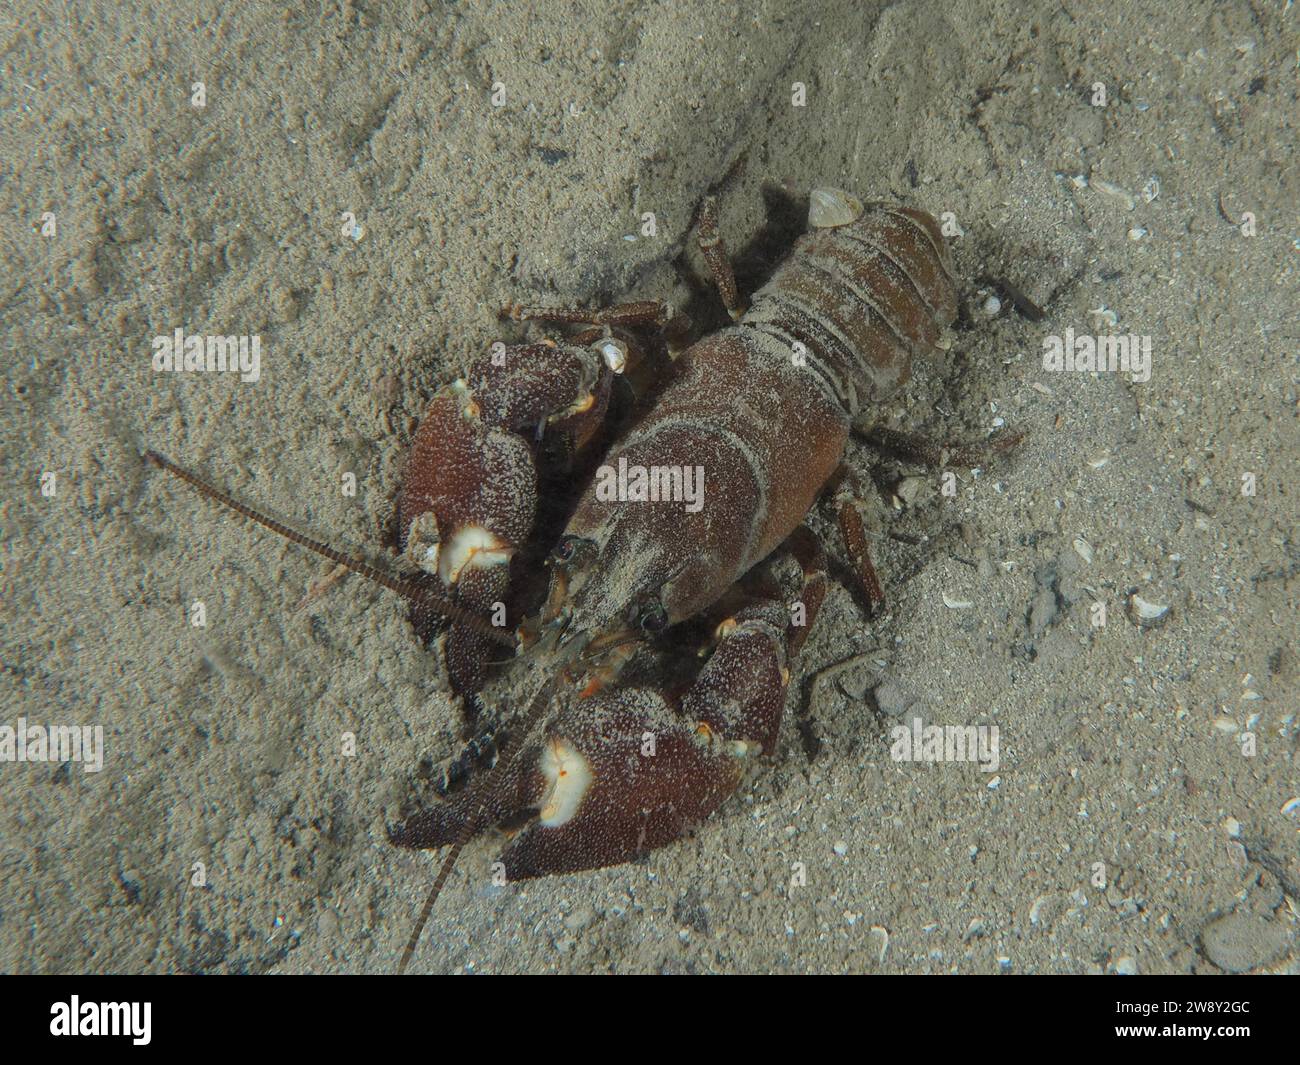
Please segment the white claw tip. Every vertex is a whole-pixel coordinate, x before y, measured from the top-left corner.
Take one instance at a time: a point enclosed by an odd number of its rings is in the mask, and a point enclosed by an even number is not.
[[[559,827],[572,818],[592,785],[594,776],[590,765],[581,753],[562,739],[551,737],[543,748],[540,765],[546,788],[539,814],[539,823],[548,828]]]
[[[826,188],[816,188],[810,193],[808,223],[811,228],[833,228],[849,224],[858,219],[863,214],[864,208],[861,201],[842,190]]]

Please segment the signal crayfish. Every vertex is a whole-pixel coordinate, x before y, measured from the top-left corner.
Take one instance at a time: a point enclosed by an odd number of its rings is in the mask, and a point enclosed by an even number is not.
[[[744,307],[718,229],[712,198],[700,210],[697,242],[734,324],[686,346],[690,323],[663,301],[641,301],[602,309],[512,308],[513,319],[582,327],[575,336],[497,347],[433,397],[415,436],[397,503],[399,545],[414,577],[396,578],[308,540],[220,493],[151,451],[147,457],[249,517],[398,591],[412,601],[412,621],[426,633],[432,617],[445,620],[444,658],[452,691],[473,709],[498,644],[542,665],[549,677],[524,712],[515,715],[496,764],[390,827],[391,842],[411,849],[451,846],[403,960],[404,964],[459,851],[471,838],[496,825],[512,834],[499,859],[509,880],[617,865],[672,842],[707,819],[739,785],[750,763],[775,749],[794,664],[827,592],[825,553],[803,520],[837,470],[860,414],[904,385],[914,357],[940,348],[959,307],[950,255],[936,220],[915,208],[863,203],[840,191],[817,189],[810,194],[809,231]],[[511,631],[506,608],[539,529],[545,470],[554,443],[586,486],[564,509],[568,519],[550,554],[552,574],[541,609]],[[848,552],[873,602],[881,598],[858,515],[849,504],[839,514]],[[642,382],[644,393],[616,435],[608,431],[621,379]],[[675,671],[664,666],[683,633],[705,652],[677,655]],[[644,384],[666,364],[666,385]]]

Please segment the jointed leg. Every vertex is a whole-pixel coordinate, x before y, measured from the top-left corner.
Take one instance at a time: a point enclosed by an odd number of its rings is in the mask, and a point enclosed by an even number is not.
[[[726,248],[718,227],[716,200],[712,197],[707,197],[702,204],[698,217],[697,240],[701,252],[711,272],[727,311],[733,320],[738,320],[746,309],[740,300],[733,269],[727,255]]]
[[[1023,431],[1007,431],[988,441],[963,444],[938,442],[924,435],[879,427],[866,427],[855,425],[854,430],[865,442],[878,449],[927,466],[940,467],[949,465],[963,468],[977,466],[1011,450],[1020,443],[1024,436]]]
[[[574,307],[558,307],[513,305],[504,309],[505,316],[517,322],[531,321],[558,324],[588,325],[607,329],[640,329],[651,328],[661,330],[670,352],[675,353],[686,346],[689,341],[692,325],[690,318],[667,301],[657,300],[647,300],[617,304],[610,307],[594,309]]]
[[[840,530],[853,567],[868,601],[870,610],[873,616],[884,603],[884,593],[870,555],[865,530],[860,516],[853,501],[845,498],[839,502],[838,521]]]

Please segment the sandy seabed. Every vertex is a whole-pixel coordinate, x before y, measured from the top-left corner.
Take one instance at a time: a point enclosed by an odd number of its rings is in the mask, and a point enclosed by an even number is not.
[[[456,723],[439,662],[415,639],[400,600],[353,577],[301,605],[330,566],[198,498],[140,460],[150,446],[334,545],[380,555],[412,432],[428,396],[502,334],[502,305],[696,297],[702,269],[689,229],[700,198],[717,188],[725,237],[740,250],[765,227],[765,189],[832,185],[950,215],[968,315],[952,349],[875,415],[881,423],[946,439],[979,439],[999,425],[1025,430],[1023,446],[941,496],[936,474],[850,444],[850,467],[921,478],[908,506],[867,506],[878,544],[889,609],[869,621],[849,588],[835,583],[801,662],[802,675],[860,656],[817,692],[809,713],[822,749],[811,761],[788,712],[780,750],[694,836],[633,865],[501,888],[487,875],[501,840],[471,844],[426,928],[413,969],[484,972],[1295,972],[1300,877],[1296,625],[1297,72],[1297,12],[1284,3],[1026,3],[695,2],[292,4],[21,2],[0,15],[0,247],[3,602],[0,723],[102,726],[104,766],[0,761],[0,968],[9,972],[392,971],[431,879],[435,856],[392,849],[383,831],[419,763],[455,753]],[[925,722],[998,726],[999,769],[891,760],[890,728],[919,714]],[[1066,331],[1150,336],[1151,377],[1044,371],[1044,338]],[[260,375],[155,373],[151,340],[175,331],[261,337]],[[985,277],[1010,278],[1047,318],[992,311]],[[1161,625],[1134,624],[1132,595],[1169,609]]]

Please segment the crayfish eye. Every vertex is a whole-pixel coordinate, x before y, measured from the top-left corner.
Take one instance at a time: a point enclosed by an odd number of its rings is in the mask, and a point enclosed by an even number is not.
[[[657,600],[644,606],[639,617],[639,624],[644,631],[651,635],[656,635],[661,632],[667,627],[668,619],[665,609]]]
[[[565,535],[558,541],[553,552],[555,559],[561,562],[569,562],[575,557],[583,541],[579,536]]]

